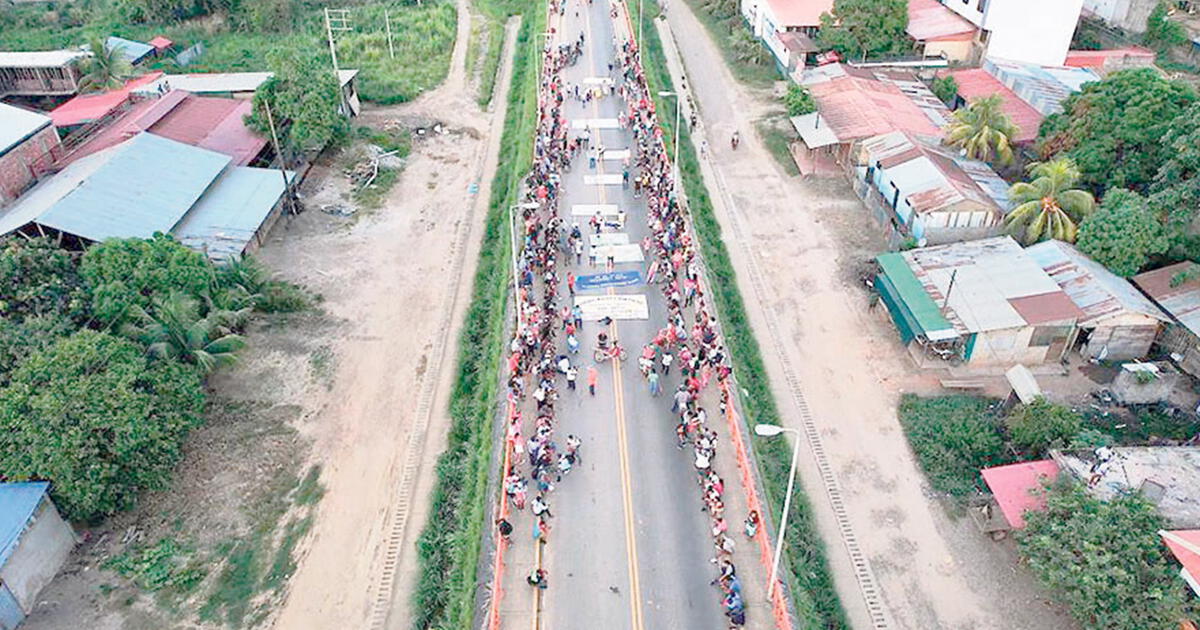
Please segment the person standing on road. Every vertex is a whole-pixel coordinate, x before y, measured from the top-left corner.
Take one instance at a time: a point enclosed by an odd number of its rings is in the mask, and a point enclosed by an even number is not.
[[[576,288],[576,277],[573,272],[568,272],[567,277],[567,283],[569,291],[570,296],[574,297]]]
[[[589,392],[594,397],[598,378],[598,371],[594,364],[588,367],[587,375]]]
[[[553,517],[548,505],[541,494],[537,494],[530,504],[532,513],[535,517],[544,515],[547,517]]]
[[[568,389],[575,392],[576,386],[576,381],[578,374],[578,369],[572,366],[567,369],[566,376]]]
[[[647,376],[649,385],[650,393],[652,397],[659,397],[661,390],[658,373],[651,370]]]

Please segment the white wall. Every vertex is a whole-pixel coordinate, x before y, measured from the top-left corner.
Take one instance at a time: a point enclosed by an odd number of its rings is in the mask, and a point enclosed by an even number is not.
[[[1060,67],[1064,62],[1082,8],[1083,0],[988,0],[983,28],[990,32],[986,56],[1021,62]],[[947,0],[948,6],[960,0]]]
[[[1130,0],[1084,0],[1083,6],[1087,8],[1091,13],[1103,20],[1111,24],[1123,18],[1128,8]]]
[[[965,18],[977,27],[983,26],[984,14],[980,10],[980,5],[982,0],[939,0],[948,8]],[[1012,1],[1010,0],[987,0],[988,3],[997,2]]]
[[[74,533],[69,524],[65,522],[49,499],[43,499],[32,523],[21,536],[16,548],[0,571],[0,576],[27,614],[32,612],[39,593],[55,576],[65,562],[75,543]]]

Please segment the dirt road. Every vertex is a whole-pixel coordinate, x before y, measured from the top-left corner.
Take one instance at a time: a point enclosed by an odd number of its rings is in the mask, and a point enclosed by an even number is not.
[[[913,629],[1072,628],[1064,611],[1050,604],[1025,570],[1016,567],[1011,545],[997,545],[976,532],[968,519],[951,520],[930,494],[896,419],[896,399],[905,391],[933,392],[937,380],[913,371],[882,312],[867,312],[865,293],[853,285],[854,267],[877,250],[869,217],[843,184],[786,177],[753,132],[753,120],[765,110],[763,96],[749,93],[732,78],[711,38],[684,2],[673,3],[667,18],[688,70],[704,129],[711,149],[709,184],[727,242],[784,418],[794,427],[803,428],[797,393],[804,397],[848,508],[849,523],[878,580],[891,627]],[[856,627],[871,627],[860,587],[811,452],[800,462],[805,488],[816,509],[842,598]],[[741,130],[742,147],[731,151],[728,138],[734,130]]]
[[[458,34],[450,74],[443,86],[404,106],[365,111],[358,123],[417,117],[441,120],[450,131],[417,141],[407,166],[382,209],[333,234],[304,224],[328,223],[332,219],[312,210],[299,218],[291,235],[281,230],[261,255],[273,268],[323,294],[329,314],[351,322],[345,335],[331,343],[337,365],[325,407],[306,422],[327,491],[275,628],[407,628],[407,603],[416,566],[413,544],[426,517],[433,462],[443,446],[447,428],[446,399],[457,339],[475,262],[505,110],[502,96],[492,114],[480,112],[463,68],[471,22],[467,1],[460,0]],[[516,22],[509,24],[497,93],[506,94]]]

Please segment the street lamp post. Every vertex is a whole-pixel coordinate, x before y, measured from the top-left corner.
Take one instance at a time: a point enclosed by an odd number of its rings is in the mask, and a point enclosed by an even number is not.
[[[678,93],[670,91],[661,91],[657,93],[662,97],[674,97],[676,100],[676,112],[674,130],[673,185],[679,188],[679,164],[678,160],[679,152],[679,147],[681,140],[680,122],[681,118],[682,102]]]
[[[508,209],[510,234],[510,254],[512,261],[513,286],[516,323],[516,331],[519,335],[522,328],[523,321],[519,289],[518,252],[514,210],[519,209],[535,209],[540,206],[534,202],[527,202],[522,204],[511,205]]]
[[[774,554],[767,595],[767,600],[771,600],[777,581],[782,549],[793,492],[800,446],[800,435],[797,430],[769,424],[759,424],[754,427],[754,432],[761,437],[774,437],[786,432],[795,433],[795,444],[792,457],[786,494]]]

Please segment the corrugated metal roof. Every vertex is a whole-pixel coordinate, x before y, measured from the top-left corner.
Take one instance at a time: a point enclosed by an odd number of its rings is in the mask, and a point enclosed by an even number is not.
[[[128,80],[122,88],[101,93],[81,95],[72,98],[50,112],[50,116],[57,128],[77,125],[96,120],[106,115],[127,101],[131,92],[142,86],[153,82],[162,76],[162,72],[153,72],[148,74]]]
[[[891,282],[915,319],[923,334],[948,330],[954,328],[943,315],[937,303],[931,298],[900,253],[885,253],[876,258],[881,270]]]
[[[1040,511],[1046,507],[1046,493],[1038,492],[1046,481],[1052,481],[1057,478],[1059,471],[1058,465],[1053,460],[1041,460],[1016,463],[983,469],[981,473],[986,483],[991,491],[1005,518],[1013,529],[1022,529],[1025,525],[1024,514],[1029,511]]]
[[[962,201],[970,201],[992,207],[996,213],[1004,213],[1008,199],[1006,183],[984,163],[947,153],[934,138],[913,137],[898,131],[863,140],[862,144],[863,158],[868,165],[880,165],[917,213],[932,212],[949,207]],[[1003,190],[1003,195],[995,196],[997,190]]]
[[[1075,318],[1082,315],[1057,285],[1021,248],[1011,237],[1005,236],[911,250],[901,253],[934,302],[945,303],[948,290],[950,294],[946,316],[961,334],[1020,327],[1031,324],[1014,304],[1021,306],[1041,321],[1049,314],[1055,321]],[[1049,294],[1058,294],[1062,297],[1041,297]],[[1036,300],[1019,300],[1038,295]],[[950,291],[951,277],[954,284]]]
[[[9,68],[40,68],[61,67],[83,58],[91,56],[91,52],[80,50],[55,50],[51,51],[0,51],[0,67]]]
[[[968,40],[973,37],[977,29],[972,23],[952,11],[935,0],[908,0],[908,24],[905,32],[916,41],[953,41]]]
[[[1193,273],[1200,270],[1200,265],[1186,261],[1134,276],[1133,282],[1163,309],[1194,334],[1200,335],[1200,274]],[[1183,274],[1192,272],[1191,279],[1171,287],[1172,279],[1178,274]]]
[[[52,124],[51,119],[41,113],[10,105],[0,102],[0,157],[39,131]]]
[[[1039,243],[1025,250],[1055,281],[1084,313],[1084,317],[1079,320],[1080,325],[1092,325],[1114,316],[1138,314],[1160,321],[1169,321],[1168,317],[1129,282],[1121,278],[1086,256],[1072,245],[1061,241],[1053,240]]]
[[[23,195],[12,205],[0,212],[0,235],[7,234],[37,220],[40,215],[80,185],[97,170],[108,162],[109,154],[116,149],[112,148],[86,157],[70,165],[52,177],[45,179]]]
[[[266,144],[266,139],[257,135],[244,125],[244,117],[250,113],[253,105],[250,100],[196,96],[188,92],[175,90],[157,98],[149,98],[138,103],[60,160],[60,164],[67,164],[82,157],[124,141],[144,131],[191,145],[219,152],[234,157],[233,165],[246,165],[254,159]]]
[[[822,122],[819,111],[804,115],[791,117],[790,120],[806,146],[810,149],[815,149],[839,143],[838,138],[830,127]]]
[[[172,90],[183,90],[199,94],[253,92],[263,83],[273,76],[273,72],[240,72],[238,73],[215,73],[169,74],[162,76],[154,82],[138,88],[136,92],[164,92]],[[344,86],[348,83],[360,72],[356,69],[343,69],[338,72],[340,84]]]
[[[279,170],[245,167],[235,167],[226,170],[172,231],[179,241],[192,248],[203,251],[214,260],[227,260],[240,256],[282,195],[285,187]],[[289,172],[289,181],[296,173]]]
[[[1157,55],[1152,50],[1137,46],[1128,46],[1114,49],[1096,50],[1072,50],[1067,53],[1064,65],[1068,67],[1085,68],[1096,70],[1106,70],[1113,66],[1122,67],[1146,66],[1153,65]]]
[[[111,36],[106,39],[105,44],[106,49],[117,51],[125,60],[131,64],[135,64],[148,55],[154,52],[155,48],[149,44],[114,36]]]
[[[49,488],[49,482],[20,482],[16,483],[0,483],[0,567],[3,567],[18,545],[20,538]]]
[[[1049,67],[989,58],[984,61],[983,68],[1005,86],[1040,113],[1047,116],[1062,111],[1061,102],[1073,93],[1080,90],[1085,83],[1101,80],[1099,76],[1085,68]]]
[[[199,198],[230,161],[228,156],[144,133],[103,153],[103,161],[89,175],[43,210],[36,218],[37,223],[94,241],[110,238],[143,237],[170,230]]]
[[[911,100],[894,84],[847,70],[844,75],[816,82],[806,82],[817,104],[823,119],[842,143],[898,130],[933,135],[938,134],[938,129],[916,104]]]
[[[1008,115],[1020,131],[1012,141],[1018,144],[1031,142],[1036,138],[1044,116],[983,69],[976,68],[946,72],[954,78],[958,87],[958,94],[969,103],[988,96],[997,95],[1001,98],[1001,110]]]

